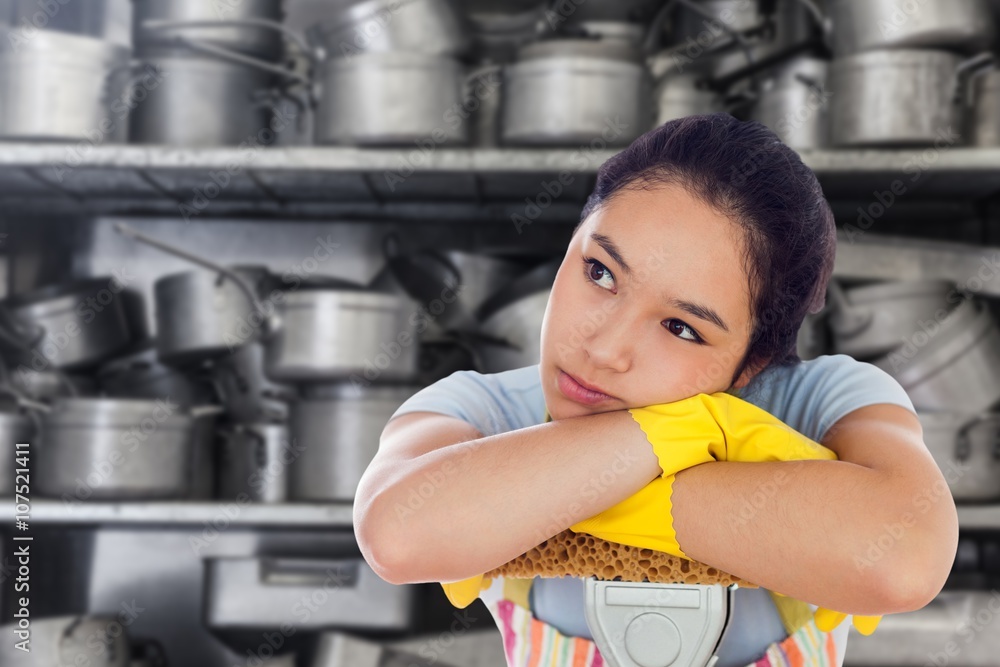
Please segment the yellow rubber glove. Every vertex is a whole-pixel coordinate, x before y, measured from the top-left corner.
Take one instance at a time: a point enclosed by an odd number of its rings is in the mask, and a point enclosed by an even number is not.
[[[490,586],[493,578],[487,578],[482,575],[477,575],[473,577],[455,582],[442,582],[441,584],[448,599],[456,608],[465,608],[479,597],[480,592]]]
[[[680,547],[672,523],[672,485],[677,472],[706,462],[719,461],[759,462],[801,460],[837,460],[836,453],[796,431],[766,411],[737,397],[722,392],[713,394],[700,394],[679,401],[628,410],[650,441],[663,473],[640,491],[607,510],[571,526],[573,532],[584,532],[608,541],[665,552],[690,560]],[[817,625],[824,631],[833,630],[847,615],[820,607],[815,614]],[[872,634],[882,616],[853,616],[853,624],[864,635]]]

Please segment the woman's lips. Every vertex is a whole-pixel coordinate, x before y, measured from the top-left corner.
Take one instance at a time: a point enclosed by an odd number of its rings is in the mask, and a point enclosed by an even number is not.
[[[571,400],[588,405],[593,405],[605,402],[611,400],[615,398],[600,392],[591,390],[583,386],[570,375],[560,370],[558,377],[558,386],[563,395]]]

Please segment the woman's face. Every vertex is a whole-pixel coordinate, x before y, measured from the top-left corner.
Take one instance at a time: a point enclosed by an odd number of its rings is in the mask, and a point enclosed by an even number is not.
[[[554,282],[542,325],[540,370],[546,404],[553,419],[558,419],[676,401],[698,394],[725,391],[746,349],[751,331],[750,292],[744,265],[742,230],[722,214],[689,194],[683,187],[671,184],[642,189],[625,188],[591,214],[575,233]],[[604,396],[585,393],[577,382],[599,390]],[[745,372],[734,386],[743,386],[753,375]]]

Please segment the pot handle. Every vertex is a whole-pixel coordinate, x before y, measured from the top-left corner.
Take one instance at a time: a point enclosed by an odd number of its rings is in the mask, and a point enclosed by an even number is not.
[[[310,79],[302,76],[286,68],[208,42],[176,34],[172,39],[178,44],[267,72],[293,80],[306,86],[310,85]],[[190,27],[216,27],[227,24],[238,25],[251,25],[281,30],[285,35],[294,33],[280,24],[262,19],[249,19],[237,21],[176,21],[148,19],[141,23],[143,30],[166,32],[173,28]],[[315,57],[311,50],[296,34],[295,42],[314,63]]]
[[[840,314],[842,326],[834,326],[836,333],[843,337],[851,337],[866,329],[871,325],[874,315],[870,310],[858,308],[852,304],[838,281],[830,280],[828,284],[828,292],[832,298],[833,306],[833,312]]]
[[[821,32],[824,45],[827,49],[832,51],[833,29],[834,29],[832,17],[825,14],[814,0],[795,0],[805,8]]]
[[[196,419],[208,416],[214,416],[222,413],[226,410],[223,406],[212,404],[203,404],[203,405],[190,406],[189,411],[190,416]]]
[[[968,103],[971,98],[969,90],[971,82],[977,77],[996,67],[996,56],[991,52],[985,51],[979,53],[964,60],[958,65],[955,72],[953,94],[953,102],[957,104]]]

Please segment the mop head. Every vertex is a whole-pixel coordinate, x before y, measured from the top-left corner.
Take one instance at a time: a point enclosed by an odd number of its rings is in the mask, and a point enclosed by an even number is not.
[[[567,576],[582,578],[594,576],[600,580],[663,583],[700,584],[706,585],[721,584],[726,586],[735,583],[742,588],[759,588],[759,586],[699,562],[685,559],[663,552],[609,542],[584,533],[578,533],[567,529],[512,560],[485,574],[487,578],[499,577],[529,579],[536,577],[551,578]]]

